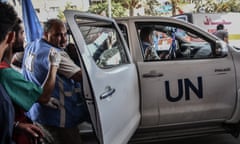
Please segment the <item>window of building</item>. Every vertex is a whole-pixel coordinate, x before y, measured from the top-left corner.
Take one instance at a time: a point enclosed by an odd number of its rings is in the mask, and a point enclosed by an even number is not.
[[[59,11],[59,7],[49,7],[49,10],[53,12],[55,12]]]

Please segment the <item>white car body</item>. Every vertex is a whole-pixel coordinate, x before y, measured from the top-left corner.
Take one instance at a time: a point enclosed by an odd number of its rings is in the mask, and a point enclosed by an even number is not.
[[[76,46],[80,61],[83,74],[84,95],[90,112],[95,132],[101,144],[118,144],[156,141],[163,139],[193,136],[222,132],[230,132],[236,136],[239,132],[240,111],[239,107],[240,101],[239,94],[240,50],[228,46],[214,36],[191,24],[171,18],[163,17],[132,17],[113,20],[102,16],[74,11],[65,11],[65,15]],[[144,60],[143,55],[142,46],[139,37],[139,32],[141,28],[146,26],[154,28],[159,33],[165,32],[169,35],[169,28],[174,28],[174,35],[176,40],[173,41],[173,37],[168,37],[175,45],[174,57],[170,59],[148,61]],[[162,42],[158,41],[158,52],[168,52],[168,49],[159,50],[163,46]],[[179,34],[186,34],[190,41],[181,40]]]

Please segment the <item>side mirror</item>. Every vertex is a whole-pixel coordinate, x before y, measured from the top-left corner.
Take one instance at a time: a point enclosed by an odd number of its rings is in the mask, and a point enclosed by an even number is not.
[[[220,57],[224,57],[228,55],[228,45],[223,41],[216,41],[216,45],[215,52],[216,56]]]

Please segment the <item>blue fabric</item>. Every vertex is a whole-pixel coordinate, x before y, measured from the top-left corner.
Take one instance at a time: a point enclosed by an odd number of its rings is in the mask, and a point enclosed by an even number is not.
[[[14,117],[15,113],[14,112],[14,108],[10,99],[4,88],[3,88],[1,84],[0,85],[0,143],[3,144],[14,144],[13,140],[12,142],[12,137],[14,121]]]
[[[175,33],[176,29],[174,32],[172,32],[171,36],[172,34],[171,38],[172,36],[172,41],[171,46],[169,50],[169,57],[171,58],[175,58],[176,56],[176,37]]]
[[[63,127],[70,128],[75,127],[80,123],[84,121],[88,121],[88,116],[87,109],[82,97],[81,93],[73,93],[73,95],[71,96],[64,96],[64,106],[66,114],[65,119],[65,123]],[[28,113],[28,115],[31,119],[32,121],[36,121],[41,124],[51,126],[62,127],[60,124],[60,118],[61,112],[60,114],[60,109],[55,109],[48,106],[42,105],[38,103],[35,103]],[[64,82],[64,91],[67,92],[74,91],[74,88],[79,87],[80,85],[69,79],[67,79],[63,77],[59,78],[59,75],[57,79],[62,79]],[[54,92],[53,97],[60,99],[60,93],[59,95],[60,90],[58,85],[56,85]]]
[[[38,85],[38,86],[42,86],[42,85],[44,82],[46,77],[49,70],[49,62],[48,57],[50,50],[50,48],[54,46],[52,46],[45,42],[43,42],[45,41],[41,39],[39,40],[35,40],[35,41],[28,44],[25,49],[24,55],[22,69],[23,67],[22,72],[23,74],[26,79],[31,81]],[[58,51],[61,50],[56,48],[57,52]]]
[[[159,36],[157,35],[156,37],[156,34],[153,38],[155,50],[157,51],[158,49]]]
[[[151,44],[147,42],[142,42],[143,50],[144,55],[146,50],[146,49],[151,46]]]
[[[28,42],[34,41],[36,39],[41,38],[43,31],[43,29],[41,25],[34,9],[32,4],[31,0],[22,0],[22,9],[23,19],[27,41]]]
[[[66,121],[63,127],[76,127],[85,117],[86,113],[86,107],[82,99],[82,92],[74,92],[76,88],[80,88],[81,87],[80,83],[75,82],[62,76],[57,74],[55,86],[52,96],[60,101],[60,93],[67,92],[72,92],[72,96],[64,96],[64,102],[61,103],[61,106],[63,106],[66,112],[65,119]],[[49,66],[48,55],[49,51],[52,46],[47,43],[43,40],[36,40],[25,48],[23,63],[23,74],[27,80],[29,80],[41,86],[44,82],[46,77],[49,70]],[[60,109],[55,109],[48,106],[39,104],[40,103],[35,103],[32,107],[28,113],[28,115],[31,119],[31,120],[39,122],[39,123],[51,126],[55,126],[60,127]],[[64,90],[61,90],[59,85],[60,81],[63,85]],[[61,49],[56,49],[59,50]]]
[[[8,2],[8,0],[0,0],[0,2]]]

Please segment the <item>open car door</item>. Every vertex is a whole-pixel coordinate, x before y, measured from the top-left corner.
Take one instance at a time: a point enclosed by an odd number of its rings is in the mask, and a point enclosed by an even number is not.
[[[133,134],[138,126],[140,118],[139,105],[139,93],[138,80],[136,68],[130,56],[128,48],[118,27],[114,20],[97,15],[68,10],[64,12],[68,25],[73,37],[81,63],[81,67],[83,76],[83,80],[84,94],[94,128],[97,136],[101,144],[122,144],[127,143],[130,138]]]

